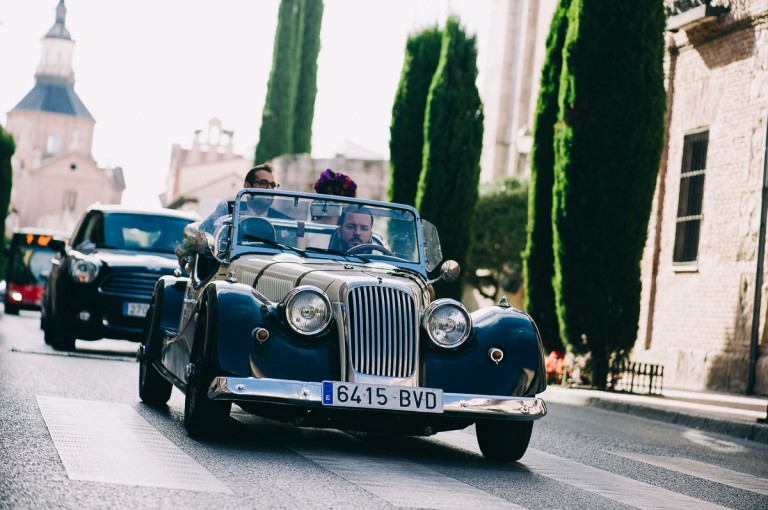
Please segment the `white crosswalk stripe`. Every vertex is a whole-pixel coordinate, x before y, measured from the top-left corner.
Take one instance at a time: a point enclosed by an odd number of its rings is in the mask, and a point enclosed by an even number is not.
[[[717,505],[602,470],[577,462],[534,449],[529,448],[520,463],[531,472],[636,508],[655,510],[677,510],[681,508],[695,508],[699,510],[721,509],[726,507]],[[462,431],[440,433],[432,437],[436,440],[471,451],[479,452],[475,437]]]
[[[671,470],[688,475],[704,479],[736,488],[768,496],[768,479],[761,478],[685,458],[656,456],[632,453],[608,452],[615,455]]]
[[[91,401],[43,396],[36,396],[39,407],[68,476],[71,480],[80,480],[220,493],[233,492],[202,466],[182,451],[152,426],[128,404]]]
[[[313,462],[395,506],[428,509],[519,509],[524,508],[413,462],[388,456],[341,453],[292,447],[293,450]]]

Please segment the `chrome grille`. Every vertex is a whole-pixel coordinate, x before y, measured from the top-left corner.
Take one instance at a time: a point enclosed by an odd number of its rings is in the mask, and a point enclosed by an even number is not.
[[[115,273],[107,276],[99,288],[100,293],[107,295],[119,296],[127,298],[144,300],[148,301],[151,299],[154,287],[156,283],[162,274],[158,273]]]
[[[361,374],[392,377],[407,377],[413,374],[416,362],[417,338],[417,323],[418,319],[415,301],[412,295],[406,291],[396,288],[377,285],[373,286],[360,286],[351,288],[348,295],[348,312],[350,332],[351,361],[354,370]]]

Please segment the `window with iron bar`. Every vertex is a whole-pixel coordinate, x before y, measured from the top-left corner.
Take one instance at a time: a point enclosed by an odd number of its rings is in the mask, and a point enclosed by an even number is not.
[[[677,214],[675,240],[673,256],[673,263],[688,264],[697,261],[701,223],[703,218],[702,207],[708,143],[708,131],[702,131],[684,136],[684,141]]]

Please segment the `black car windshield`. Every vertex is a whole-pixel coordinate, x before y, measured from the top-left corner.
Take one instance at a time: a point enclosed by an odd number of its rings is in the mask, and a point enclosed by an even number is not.
[[[183,228],[190,223],[189,219],[158,215],[122,213],[105,213],[103,224],[103,242],[95,242],[96,246],[105,248],[156,252],[165,253],[174,253],[183,238]]]
[[[414,263],[420,263],[417,242],[417,219],[413,212],[405,208],[378,202],[365,203],[344,201],[345,199],[322,195],[316,197],[273,195],[247,192],[241,195],[235,243],[239,246],[256,246],[262,238],[265,245],[276,242],[287,247],[309,253],[346,254],[357,256],[367,259],[398,260]]]

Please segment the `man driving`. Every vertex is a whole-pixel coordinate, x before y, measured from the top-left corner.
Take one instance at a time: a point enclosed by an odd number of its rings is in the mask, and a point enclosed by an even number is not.
[[[370,244],[372,237],[373,215],[369,209],[360,205],[351,205],[344,209],[339,219],[339,227],[332,237],[330,244],[329,249],[345,252],[354,247],[364,244]]]

